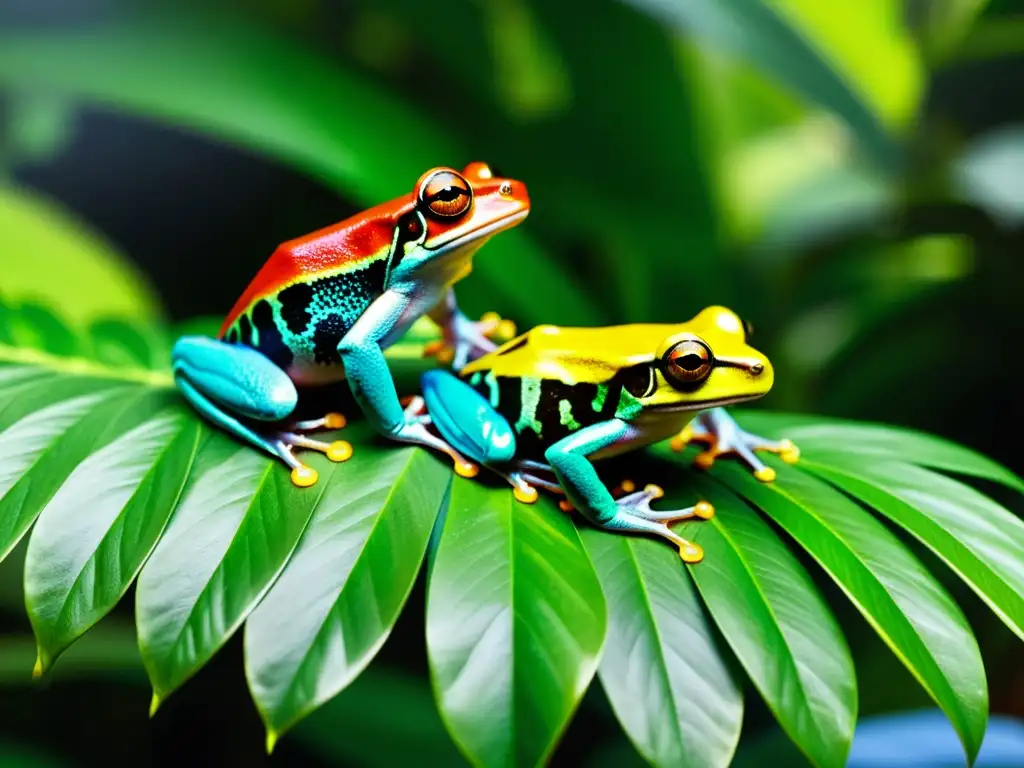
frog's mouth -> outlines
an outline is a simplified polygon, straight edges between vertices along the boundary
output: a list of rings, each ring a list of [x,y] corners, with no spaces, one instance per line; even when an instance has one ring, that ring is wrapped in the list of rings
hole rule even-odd
[[[723,407],[753,400],[763,397],[764,393],[740,396],[715,400],[697,401],[646,406],[645,410],[661,412],[680,412],[702,410],[718,407]]]
[[[529,208],[517,211],[483,226],[462,232],[456,232],[452,238],[428,249],[436,255],[444,255],[457,251],[470,244],[481,243],[487,238],[499,232],[512,227],[527,217],[530,212]]]

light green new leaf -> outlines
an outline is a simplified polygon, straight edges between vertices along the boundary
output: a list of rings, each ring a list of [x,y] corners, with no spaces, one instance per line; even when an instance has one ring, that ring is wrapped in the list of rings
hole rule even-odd
[[[1000,505],[970,487],[937,473],[898,461],[866,461],[855,455],[819,453],[813,461],[804,461],[803,466],[879,511],[922,541],[949,565],[1000,617],[1017,635],[1024,639],[1024,522]]]
[[[847,6],[820,3],[815,0],[620,0],[646,12],[657,19],[716,48],[741,57],[805,97],[840,116],[853,129],[878,166],[888,169],[898,154],[885,125],[903,127],[917,108],[923,85],[922,68],[913,43],[890,0],[868,0]],[[873,44],[866,48],[862,42],[868,36]]]
[[[0,553],[5,557],[29,528],[43,508],[80,463],[95,451],[146,421],[171,402],[174,394],[161,390],[150,390],[136,386],[125,386],[85,395],[63,401],[24,416],[0,434],[0,491]]]
[[[880,460],[910,461],[915,464],[988,479],[1024,492],[1024,481],[1002,465],[969,448],[927,433],[900,427],[803,415],[772,413],[761,411],[741,411],[733,413],[744,429],[769,437],[790,438],[810,458],[817,452],[834,453],[839,451]]]
[[[819,562],[950,719],[962,741],[969,760],[974,762],[984,734],[989,708],[985,673],[977,643],[960,609],[930,573],[889,530],[865,510],[822,481],[769,456],[768,462],[780,472],[777,481],[765,485],[754,479],[749,471],[735,465],[715,467],[714,474],[769,515]]]
[[[285,566],[323,492],[328,487],[336,467],[319,454],[305,457],[320,473],[320,481],[311,488],[294,487],[284,464],[216,432],[204,445],[172,519],[139,576],[136,594],[136,616],[141,653],[154,689],[153,710],[206,663],[241,624]]]
[[[38,645],[37,676],[46,672],[62,651],[113,608],[128,589],[160,535],[177,502],[193,460],[200,433],[199,422],[176,409],[151,419],[89,456],[73,472],[42,511],[29,542],[25,568],[26,603]]]
[[[816,766],[844,766],[856,722],[857,692],[853,661],[839,626],[802,565],[758,514],[733,494],[705,478],[695,477],[695,492],[715,505],[716,513],[712,520],[688,523],[679,532],[699,543],[706,551],[703,561],[689,569],[715,622],[787,735]]]
[[[728,767],[739,739],[743,713],[743,694],[727,666],[697,592],[676,552],[659,541],[632,536],[621,536],[589,527],[580,532],[595,568],[608,604],[608,632],[598,672],[617,718],[641,754],[651,765],[702,768]]]
[[[412,192],[418,177],[433,166],[465,163],[464,150],[453,139],[460,135],[428,120],[406,104],[314,52],[236,18],[206,17],[194,10],[188,15],[148,16],[137,22],[68,30],[0,34],[0,83],[95,100],[118,108],[182,125],[274,157],[318,178],[368,206]],[[535,306],[560,305],[584,322],[594,319],[594,308],[580,292],[568,290],[572,283],[520,228],[494,238],[474,261],[474,279],[483,280],[506,314],[526,317]],[[508,280],[509,265],[514,264],[519,280]]]
[[[349,684],[364,669],[386,640],[413,586],[427,547],[428,539],[451,475],[450,470],[422,449],[375,446],[371,430],[364,424],[346,429],[346,436],[356,446],[354,456],[335,471],[333,480],[326,487],[300,545],[277,582],[249,618],[245,630],[246,673],[250,690],[267,728],[267,747],[271,750],[278,737]]]
[[[596,669],[605,631],[606,613],[601,588],[573,523],[546,498],[535,505],[520,505],[507,487],[495,488],[457,478],[430,573],[427,610],[427,645],[436,698],[450,733],[472,764],[490,766],[536,766],[545,763],[572,716]]]

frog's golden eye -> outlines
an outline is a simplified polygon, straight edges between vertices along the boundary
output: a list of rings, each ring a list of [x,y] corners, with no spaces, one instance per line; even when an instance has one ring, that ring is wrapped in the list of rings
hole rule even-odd
[[[713,357],[709,348],[701,342],[694,340],[684,340],[673,346],[664,356],[664,372],[670,383],[685,386],[689,386],[700,382],[707,378],[713,368]]]
[[[461,216],[468,210],[472,202],[472,189],[468,183],[463,177],[452,171],[438,171],[427,179],[420,188],[420,200],[430,214],[445,218],[452,218]]]
[[[654,392],[656,385],[656,380],[654,367],[646,362],[623,370],[619,374],[623,388],[636,398],[642,398],[650,396]]]

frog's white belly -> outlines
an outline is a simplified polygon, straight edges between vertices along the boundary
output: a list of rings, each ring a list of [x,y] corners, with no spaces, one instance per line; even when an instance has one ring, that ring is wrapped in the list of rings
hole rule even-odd
[[[660,442],[678,434],[699,411],[683,411],[674,413],[659,413],[641,414],[635,421],[631,422],[629,431],[613,444],[590,455],[591,459],[598,460],[621,455]]]

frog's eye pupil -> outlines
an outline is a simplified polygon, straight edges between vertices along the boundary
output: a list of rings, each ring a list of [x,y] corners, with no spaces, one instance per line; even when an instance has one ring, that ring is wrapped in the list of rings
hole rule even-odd
[[[453,171],[439,171],[426,180],[422,188],[420,196],[421,202],[429,213],[444,218],[459,217],[468,211],[472,202],[472,190],[467,181]]]
[[[678,364],[687,371],[696,371],[705,363],[701,356],[695,353],[689,353],[677,359]]]

